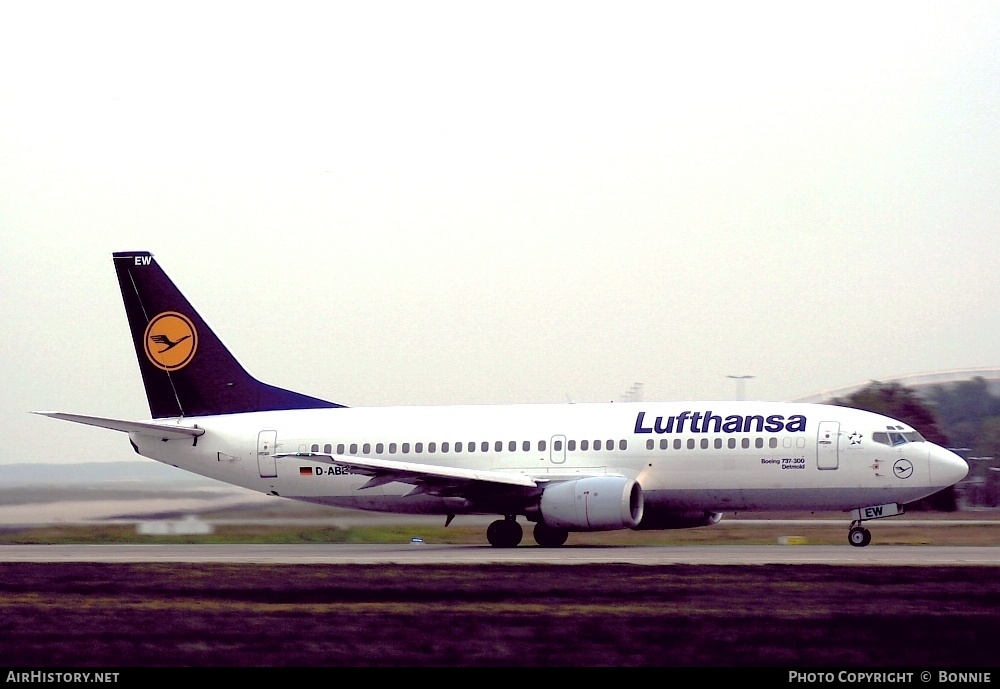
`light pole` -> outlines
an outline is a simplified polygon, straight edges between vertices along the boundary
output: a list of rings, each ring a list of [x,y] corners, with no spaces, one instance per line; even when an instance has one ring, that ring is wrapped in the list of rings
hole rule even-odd
[[[631,387],[628,392],[623,395],[622,400],[624,402],[642,402],[642,391],[643,383],[636,382]]]
[[[736,390],[737,394],[736,399],[741,401],[745,399],[745,385],[746,380],[754,378],[754,375],[727,375],[727,377],[736,381]]]

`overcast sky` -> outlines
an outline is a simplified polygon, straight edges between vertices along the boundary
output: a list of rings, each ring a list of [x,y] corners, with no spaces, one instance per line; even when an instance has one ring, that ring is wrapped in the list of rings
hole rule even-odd
[[[729,375],[755,375],[745,390],[749,398],[784,400],[871,379],[943,369],[1000,365],[1000,2],[679,3],[485,2],[13,2],[0,4],[0,425],[9,444],[2,463],[134,458],[124,435],[28,415],[28,410],[56,410],[138,419],[149,417],[110,256],[114,250],[149,250],[255,376],[266,381],[352,406],[620,400],[634,382],[642,382],[644,400],[725,399],[737,394]]]

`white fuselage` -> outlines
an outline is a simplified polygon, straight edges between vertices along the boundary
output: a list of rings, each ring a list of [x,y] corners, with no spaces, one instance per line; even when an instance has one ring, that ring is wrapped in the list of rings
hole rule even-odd
[[[317,409],[261,412],[187,418],[177,422],[206,430],[198,439],[162,440],[134,433],[129,435],[139,454],[212,478],[277,496],[342,507],[405,513],[447,514],[484,511],[476,504],[428,494],[406,495],[414,486],[399,481],[359,490],[370,478],[333,464],[300,457],[273,457],[278,453],[323,453],[337,457],[363,457],[425,465],[521,474],[549,483],[587,476],[620,475],[640,483],[648,507],[679,511],[848,510],[866,506],[914,501],[961,480],[968,468],[963,460],[945,449],[920,439],[894,445],[872,439],[890,429],[916,435],[897,421],[872,413],[828,405],[752,402],[687,402],[679,403],[646,403]]]

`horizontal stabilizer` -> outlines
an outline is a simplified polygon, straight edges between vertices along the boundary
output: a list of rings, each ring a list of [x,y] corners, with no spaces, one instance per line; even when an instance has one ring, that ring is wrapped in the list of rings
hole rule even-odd
[[[198,437],[205,433],[204,429],[193,427],[150,422],[139,422],[56,412],[31,412],[53,418],[129,433],[135,433],[165,439],[181,439]]]

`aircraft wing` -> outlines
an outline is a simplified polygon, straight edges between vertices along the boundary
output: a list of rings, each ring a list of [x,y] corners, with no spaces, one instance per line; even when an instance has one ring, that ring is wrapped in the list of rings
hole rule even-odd
[[[491,471],[482,471],[434,465],[411,463],[361,457],[335,455],[313,452],[298,452],[294,453],[275,453],[274,458],[290,458],[307,459],[349,468],[352,472],[372,477],[358,489],[369,488],[393,482],[413,484],[414,488],[406,494],[435,493],[447,488],[458,488],[472,483],[487,484],[526,488],[537,488],[539,481],[525,474]]]
[[[140,422],[81,415],[58,412],[31,412],[36,414],[58,419],[130,433],[135,433],[165,439],[174,439],[195,438],[204,434],[205,430],[201,428],[163,423],[149,422]]]

